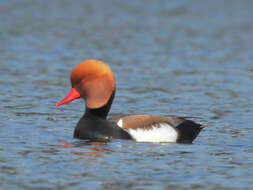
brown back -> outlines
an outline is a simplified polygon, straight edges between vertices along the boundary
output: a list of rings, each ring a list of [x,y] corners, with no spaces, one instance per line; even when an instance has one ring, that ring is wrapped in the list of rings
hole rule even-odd
[[[117,123],[120,120],[122,120],[123,126],[120,126],[125,129],[130,129],[130,128],[134,129],[139,128],[148,128],[152,126],[153,125],[157,125],[155,126],[159,127],[159,123],[167,123],[175,127],[183,121],[183,119],[182,118],[172,117],[167,116],[169,117],[155,115],[142,114],[138,115],[129,115],[125,116],[115,115],[111,117],[111,120],[113,120]]]

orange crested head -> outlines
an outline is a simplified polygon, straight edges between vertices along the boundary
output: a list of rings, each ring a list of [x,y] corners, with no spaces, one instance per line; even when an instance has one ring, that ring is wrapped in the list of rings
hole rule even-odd
[[[86,107],[91,108],[98,108],[106,104],[109,100],[111,96],[115,89],[115,85],[114,78],[113,74],[110,68],[104,63],[98,60],[89,59],[91,60],[86,60],[77,65],[72,71],[70,77],[72,88],[65,98],[58,103],[57,106],[67,103],[73,100],[81,97],[81,98],[85,99],[86,103]]]
[[[113,74],[111,70],[106,64],[101,61],[93,59],[89,59],[91,60],[86,60],[75,66],[71,73],[70,78],[72,87],[73,87],[78,84],[83,80],[86,82],[90,80],[98,79],[100,78],[104,78],[109,81],[110,81],[113,88],[114,88],[114,79]]]

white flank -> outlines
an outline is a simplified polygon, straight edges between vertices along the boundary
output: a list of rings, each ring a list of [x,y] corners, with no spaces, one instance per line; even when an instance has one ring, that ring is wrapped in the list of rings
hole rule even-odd
[[[123,127],[123,123],[121,118],[117,123],[118,126],[122,128]]]
[[[153,126],[152,129],[148,129],[144,130],[142,128],[134,129],[129,129],[127,130],[130,135],[138,142],[176,142],[178,135],[177,131],[173,127],[166,123],[160,123],[160,127],[157,127]],[[118,124],[119,126],[119,122],[120,122],[119,120]],[[122,120],[121,123],[122,125]]]

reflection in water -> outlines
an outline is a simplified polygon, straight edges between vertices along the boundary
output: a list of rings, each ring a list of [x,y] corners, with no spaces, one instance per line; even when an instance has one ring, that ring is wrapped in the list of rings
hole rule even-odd
[[[69,143],[62,141],[60,141],[58,142],[62,144],[60,147],[63,148],[78,148],[79,151],[71,151],[72,154],[79,156],[80,157],[76,160],[80,160],[89,157],[87,158],[93,159],[91,158],[95,159],[97,157],[103,157],[105,153],[106,154],[108,154],[110,152],[109,150],[104,148],[103,145],[106,145],[107,142],[101,142],[83,141],[76,141],[73,143]],[[86,152],[83,152],[84,151]]]
[[[75,155],[79,156],[79,158],[75,160],[81,160],[85,158],[90,158],[87,160],[95,160],[96,157],[103,157],[105,152],[105,149],[101,148],[88,148],[87,150],[91,151],[89,152],[76,152],[72,151],[71,153],[73,153]]]

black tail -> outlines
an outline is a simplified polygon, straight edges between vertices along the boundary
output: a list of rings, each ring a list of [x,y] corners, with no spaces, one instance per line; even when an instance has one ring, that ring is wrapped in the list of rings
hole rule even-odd
[[[202,130],[203,126],[200,124],[198,124],[190,120],[184,120],[183,122],[179,124],[176,128],[179,132],[179,137],[178,135],[177,142],[180,143],[192,143],[192,142],[198,135],[201,130]]]

